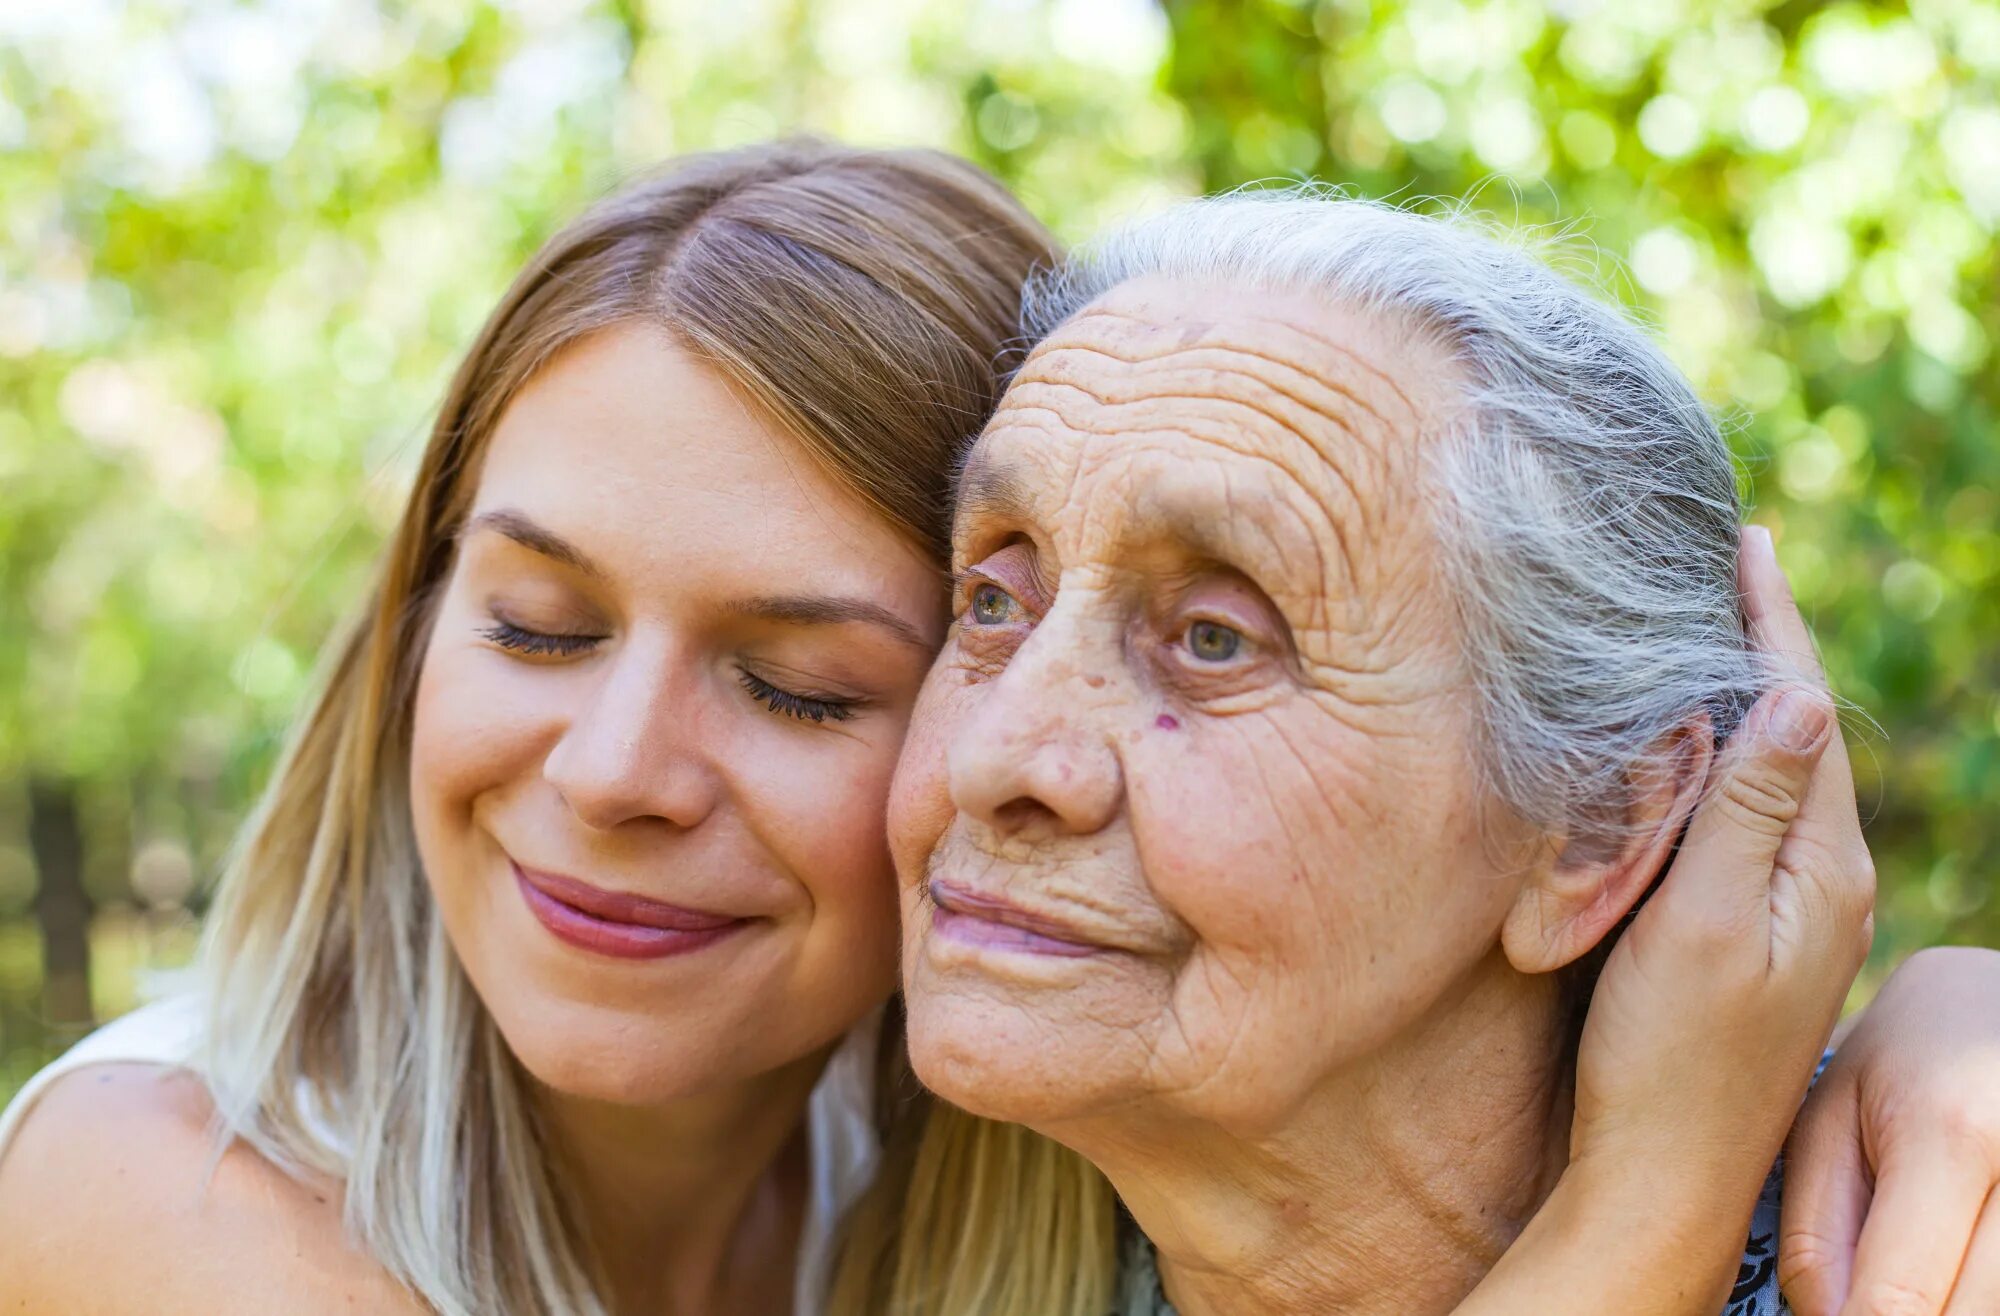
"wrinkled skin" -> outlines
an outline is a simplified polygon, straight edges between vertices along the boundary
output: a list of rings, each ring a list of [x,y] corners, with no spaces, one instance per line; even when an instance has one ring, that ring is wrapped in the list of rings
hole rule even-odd
[[[1403,1252],[1410,1276],[1371,1300],[1408,1311],[1456,1297],[1492,1262],[1561,1170],[1568,1094],[1554,970],[1592,946],[1640,896],[1710,761],[1705,723],[1684,729],[1682,766],[1635,794],[1635,819],[1657,833],[1601,858],[1575,858],[1495,805],[1480,783],[1469,685],[1441,572],[1427,473],[1428,445],[1455,403],[1458,381],[1438,349],[1386,318],[1287,295],[1255,295],[1153,281],[1123,286],[1061,328],[1031,356],[972,455],[955,528],[956,622],[919,702],[891,798],[890,833],[901,884],[912,1058],[925,1082],[976,1113],[1031,1124],[1099,1162],[1165,1254],[1186,1243],[1222,1271],[1257,1247],[1258,1225],[1190,1218],[1175,1238],[1177,1206],[1210,1191],[1172,1192],[1177,1163],[1215,1166],[1302,1234],[1342,1218],[1341,1250]],[[1282,1187],[1300,1159],[1334,1165],[1346,1192],[1299,1194]],[[1321,1275],[1259,1296],[1275,1303],[1364,1299]]]
[[[1524,885],[1520,841],[1485,805],[1475,778],[1466,678],[1455,651],[1422,473],[1426,423],[1446,406],[1454,378],[1435,350],[1380,320],[1283,298],[1229,297],[1140,284],[1079,317],[1038,350],[977,447],[956,532],[960,617],[924,693],[892,801],[891,829],[903,882],[913,1048],[924,1079],[976,1110],[1014,1119],[1070,1119],[1144,1095],[1250,1132],[1279,1122],[1333,1070],[1383,1048],[1475,976],[1507,972],[1497,934]],[[1012,902],[1100,952],[1076,957],[987,951],[934,931],[927,877]],[[1219,623],[1240,637],[1234,657],[1207,662],[1190,636],[1196,622]]]

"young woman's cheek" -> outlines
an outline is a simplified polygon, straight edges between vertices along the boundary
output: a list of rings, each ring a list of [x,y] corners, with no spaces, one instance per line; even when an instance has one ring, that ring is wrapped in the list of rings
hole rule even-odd
[[[481,798],[532,786],[551,747],[558,741],[578,699],[586,696],[583,673],[535,666],[494,651],[477,636],[470,617],[455,612],[439,617],[422,663],[412,710],[409,794],[421,860],[434,885],[458,881],[474,858],[472,829]]]
[[[967,685],[964,673],[953,665],[950,648],[929,675],[910,718],[889,791],[887,818],[888,838],[900,884],[906,887],[922,881],[926,861],[952,820],[954,809],[950,798],[947,750],[954,707],[975,694]]]
[[[860,712],[851,724],[801,724],[758,707],[748,714],[724,767],[749,827],[804,888],[813,921],[814,954],[837,956],[884,995],[893,986],[897,925],[894,882],[884,822],[891,781],[906,722],[902,716],[876,706]]]

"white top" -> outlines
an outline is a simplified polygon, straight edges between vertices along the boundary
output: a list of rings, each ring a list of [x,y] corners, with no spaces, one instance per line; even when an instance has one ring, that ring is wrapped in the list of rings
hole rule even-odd
[[[835,1051],[811,1094],[807,1110],[809,1187],[795,1286],[794,1316],[820,1316],[831,1276],[835,1235],[840,1221],[873,1179],[882,1153],[873,1118],[875,1073],[882,1019],[879,1009],[852,1030]],[[0,1156],[39,1097],[58,1077],[94,1064],[147,1063],[179,1068],[192,1064],[205,1014],[199,997],[190,994],[171,997],[142,1007],[100,1028],[31,1078],[0,1115]]]

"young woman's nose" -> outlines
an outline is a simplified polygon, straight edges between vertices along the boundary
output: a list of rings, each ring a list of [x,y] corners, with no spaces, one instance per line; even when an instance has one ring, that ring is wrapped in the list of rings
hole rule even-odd
[[[635,819],[658,818],[684,829],[697,825],[715,806],[718,784],[702,731],[715,720],[704,716],[701,674],[663,649],[631,645],[616,655],[581,701],[544,764],[544,777],[557,789],[574,815],[587,826],[605,831]]]
[[[1112,701],[1106,680],[1091,681],[1084,633],[1053,614],[1025,642],[998,676],[969,694],[974,710],[957,729],[948,747],[949,784],[954,803],[965,814],[1004,834],[1035,832],[1084,836],[1102,829],[1116,817],[1123,792],[1122,767],[1113,744]]]

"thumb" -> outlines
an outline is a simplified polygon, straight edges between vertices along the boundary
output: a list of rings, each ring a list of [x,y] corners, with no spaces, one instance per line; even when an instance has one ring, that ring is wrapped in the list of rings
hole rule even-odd
[[[1704,924],[1768,911],[1773,874],[1780,847],[1800,809],[1815,769],[1830,740],[1834,720],[1827,696],[1803,686],[1785,685],[1766,692],[1750,710],[1727,752],[1718,756],[1703,798],[1692,819],[1668,878],[1657,899],[1705,911]]]
[[[1831,1075],[1814,1090],[1795,1125],[1786,1149],[1778,1273],[1782,1290],[1798,1316],[1836,1316],[1847,1296],[1857,1242],[1871,1201],[1871,1180],[1861,1134],[1858,1089],[1853,1082]]]

